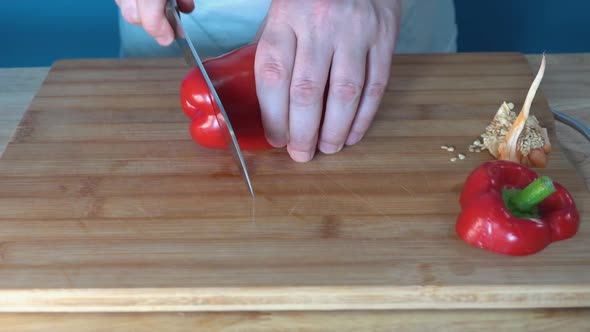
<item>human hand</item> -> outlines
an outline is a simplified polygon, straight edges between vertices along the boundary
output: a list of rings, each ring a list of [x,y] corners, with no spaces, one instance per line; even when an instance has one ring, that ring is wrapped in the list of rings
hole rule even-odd
[[[389,78],[391,60],[397,34],[401,10],[401,0],[345,0],[337,1],[315,0],[273,0],[266,18],[259,32],[258,48],[255,63],[256,84],[266,136],[274,147],[286,147],[292,159],[299,162],[306,162],[312,159],[317,148],[324,153],[337,153],[345,145],[352,145],[360,141],[370,126],[380,103]],[[322,128],[320,128],[325,92],[327,97]]]
[[[148,33],[162,46],[168,46],[174,41],[174,32],[165,15],[164,9],[166,4],[166,0],[115,0],[121,11],[122,15],[129,23],[141,26]],[[180,10],[185,13],[191,13],[194,9],[194,0],[176,0]]]

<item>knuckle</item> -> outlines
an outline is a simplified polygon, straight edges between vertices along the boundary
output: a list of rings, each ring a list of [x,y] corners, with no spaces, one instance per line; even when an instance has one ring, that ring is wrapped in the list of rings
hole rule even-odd
[[[373,20],[368,20],[367,10],[364,10],[364,6],[357,3],[351,11],[350,16],[348,19],[351,24],[354,24],[355,27],[359,27],[366,26],[368,24],[372,25],[373,23],[374,25]]]
[[[339,3],[328,0],[319,0],[311,9],[309,17],[316,23],[325,23],[326,19],[330,19],[330,15],[335,11],[338,11],[340,8]]]
[[[380,10],[378,17],[378,22],[382,23],[385,27],[389,27],[390,28],[396,24],[399,20],[399,16],[395,14],[399,13],[399,10],[384,9],[386,10]]]
[[[333,95],[339,99],[343,101],[348,102],[353,101],[359,98],[362,90],[362,83],[349,80],[337,80],[331,84],[330,90]]]
[[[298,79],[293,82],[290,91],[291,99],[295,104],[304,106],[313,104],[320,100],[323,94],[323,90],[321,86],[317,81],[310,79]]]
[[[382,97],[385,91],[387,83],[384,81],[377,81],[379,82],[374,82],[369,84],[367,87],[366,92],[368,97],[374,98],[378,98]]]
[[[385,23],[381,23],[383,24],[379,24],[376,28],[376,35],[381,36],[385,39],[393,41],[395,38],[390,37],[392,36],[396,36],[397,34],[397,27],[395,24]]]
[[[260,67],[260,74],[261,78],[265,81],[271,82],[282,81],[286,80],[287,76],[287,71],[284,65],[278,61],[274,59],[270,59],[263,62]]]

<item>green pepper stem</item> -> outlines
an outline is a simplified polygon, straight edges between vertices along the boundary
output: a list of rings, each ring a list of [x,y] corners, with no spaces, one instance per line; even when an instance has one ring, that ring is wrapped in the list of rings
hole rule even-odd
[[[535,207],[544,200],[556,191],[552,181],[549,177],[545,176],[541,176],[531,183],[526,188],[519,192],[511,198],[511,201],[514,205],[519,211],[528,211]]]

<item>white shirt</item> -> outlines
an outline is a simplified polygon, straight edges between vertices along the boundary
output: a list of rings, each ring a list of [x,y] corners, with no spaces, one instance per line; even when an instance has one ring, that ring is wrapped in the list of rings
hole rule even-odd
[[[190,14],[182,14],[183,24],[201,57],[205,58],[220,55],[251,42],[255,35],[268,10],[271,0],[195,0],[196,9]],[[402,0],[402,16],[398,38],[396,42],[395,53],[439,53],[456,52],[456,44],[457,30],[455,20],[453,0]],[[174,43],[168,47],[162,47],[140,27],[129,24],[119,14],[119,20],[121,44],[121,56],[128,57],[174,56],[180,55],[178,48]]]

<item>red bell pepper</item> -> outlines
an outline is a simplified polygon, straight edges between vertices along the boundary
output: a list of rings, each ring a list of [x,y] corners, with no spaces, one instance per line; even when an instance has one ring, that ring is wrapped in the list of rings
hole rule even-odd
[[[203,61],[204,66],[216,90],[228,116],[241,149],[246,150],[259,150],[272,148],[265,137],[262,122],[261,113],[256,91],[254,72],[254,62],[257,44],[250,44],[223,55]],[[193,140],[204,147],[218,149],[228,149],[215,114],[216,104],[199,69],[196,67],[188,72],[181,85],[180,93],[181,105],[187,117],[191,118],[190,132]]]
[[[545,176],[539,176],[535,171],[521,164],[503,160],[495,160],[483,164],[472,172],[467,178],[460,196],[460,203],[462,210],[456,222],[456,232],[467,244],[501,254],[515,256],[529,255],[539,252],[553,242],[564,240],[572,237],[577,233],[579,226],[579,215],[572,195],[561,185]]]

